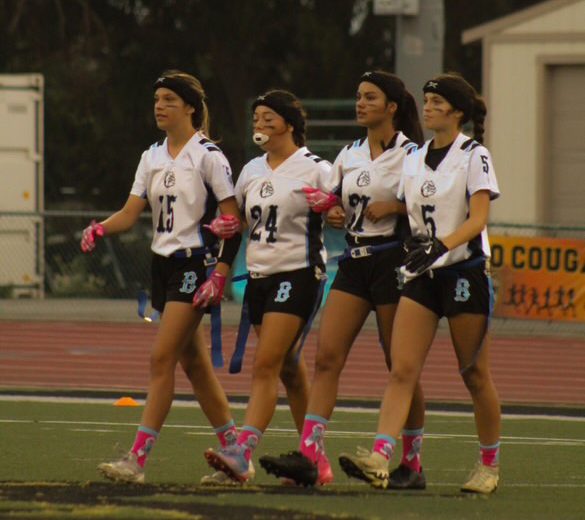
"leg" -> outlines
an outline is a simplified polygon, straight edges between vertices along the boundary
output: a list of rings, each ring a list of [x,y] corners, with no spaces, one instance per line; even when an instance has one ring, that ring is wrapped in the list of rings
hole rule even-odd
[[[228,401],[225,393],[216,375],[212,365],[207,342],[201,326],[196,329],[190,342],[185,346],[180,358],[181,366],[192,386],[194,394],[200,405],[202,410],[214,428],[221,427],[231,420]]]
[[[260,463],[268,473],[289,479],[300,485],[328,484],[333,481],[333,474],[324,450],[324,437],[326,426],[335,405],[340,374],[346,361],[347,356],[355,338],[371,309],[369,302],[348,293],[332,289],[327,300],[321,319],[314,377],[306,415],[303,422],[300,446],[300,452],[294,452],[277,457],[265,456],[260,458]]]
[[[181,355],[194,330],[201,320],[201,313],[194,310],[190,304],[176,302],[168,302],[165,307],[158,333],[151,353],[150,366],[150,377],[147,400],[140,424],[155,431],[160,431],[172,403],[174,392],[174,385],[175,369]]]
[[[332,290],[329,295],[321,317],[313,383],[312,383],[307,413],[329,419],[333,411],[337,397],[339,378],[352,345],[371,309],[370,303],[363,299],[348,293],[336,290]]]
[[[342,469],[350,476],[366,481],[375,487],[387,488],[389,476],[388,462],[392,455],[397,438],[407,419],[417,381],[419,380],[426,356],[434,337],[438,322],[438,316],[426,307],[406,297],[401,297],[397,309],[392,333],[391,348],[392,369],[381,406],[377,433],[372,452],[360,448],[356,454],[342,454],[339,459]]]
[[[389,474],[389,489],[416,489],[420,490],[426,488],[426,478],[422,470],[421,454],[424,430],[425,402],[421,384],[417,381],[406,423],[402,433],[402,457],[399,465]],[[388,370],[391,371],[391,362],[390,345],[393,325],[397,304],[376,305],[376,315],[379,333],[384,348],[384,352]]]
[[[253,427],[262,432],[266,429],[273,415],[276,406],[278,387],[278,379],[281,372],[286,354],[298,339],[301,333],[305,323],[303,319],[294,315],[281,313],[269,312],[264,315],[258,340],[252,372],[252,389],[245,416],[245,424]]]
[[[387,366],[390,373],[392,366],[391,359],[390,346],[392,335],[393,324],[397,306],[395,305],[381,305],[376,307],[376,317],[380,336],[383,340],[384,353]],[[419,381],[417,381],[410,410],[404,427],[409,430],[414,430],[424,428],[424,416],[425,412],[424,397],[423,391]]]
[[[405,424],[408,417],[415,390],[418,383],[427,354],[435,335],[438,322],[438,316],[426,307],[406,297],[402,297],[398,306],[392,332],[391,349],[392,368],[382,403],[378,426],[378,432],[396,438]]]
[[[487,317],[480,314],[460,314],[449,319],[450,330],[462,377],[466,386],[470,393],[473,401],[476,426],[480,443],[480,452],[481,460],[462,489],[464,491],[488,494],[496,490],[499,479],[499,467],[498,462],[501,425],[501,415],[499,398],[492,379],[489,367],[489,343],[487,333]]]
[[[306,363],[302,351],[297,358],[297,349],[301,346],[297,344],[295,348],[290,350],[287,354],[280,374],[280,378],[285,388],[291,412],[298,432],[301,434],[309,397],[309,383]]]
[[[180,356],[193,331],[197,326],[201,318],[201,313],[194,310],[190,304],[175,302],[168,302],[165,306],[157,336],[151,353],[150,366],[150,377],[148,395],[145,407],[132,449],[126,456],[117,461],[100,464],[98,468],[104,476],[116,481],[144,483],[144,466],[147,458],[157,438],[172,403],[174,392],[174,379],[175,369]]]

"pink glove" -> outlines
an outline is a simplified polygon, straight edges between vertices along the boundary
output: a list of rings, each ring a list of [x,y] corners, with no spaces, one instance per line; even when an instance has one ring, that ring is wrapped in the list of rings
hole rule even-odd
[[[307,187],[303,187],[302,189],[306,196],[308,204],[312,211],[319,213],[324,212],[335,206],[340,204],[339,198],[331,192],[325,193],[317,188]]]
[[[226,277],[218,272],[214,270],[211,275],[199,288],[193,298],[193,307],[207,307],[210,305],[216,305],[220,303],[223,296],[224,289],[226,282]]]
[[[105,236],[105,230],[102,224],[98,223],[94,220],[92,220],[89,226],[84,229],[82,233],[81,245],[81,249],[83,253],[88,253],[94,250],[96,246],[96,238]]]
[[[202,226],[210,229],[213,234],[222,239],[228,239],[233,237],[240,228],[240,222],[238,218],[229,214],[225,214],[213,219],[210,225],[205,224]]]

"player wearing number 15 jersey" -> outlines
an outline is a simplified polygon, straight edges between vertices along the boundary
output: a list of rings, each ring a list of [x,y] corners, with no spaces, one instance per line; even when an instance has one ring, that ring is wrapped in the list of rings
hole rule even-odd
[[[496,490],[499,479],[500,404],[490,373],[488,354],[488,325],[492,299],[488,264],[489,250],[486,231],[490,201],[498,196],[499,192],[489,152],[482,144],[486,106],[473,87],[458,74],[443,74],[424,84],[424,125],[433,132],[433,139],[406,158],[400,191],[405,201],[413,237],[407,244],[404,270],[406,281],[398,306],[392,343],[392,369],[379,416],[378,433],[371,453],[350,457],[358,471],[366,474],[374,468],[378,475],[384,475],[388,467],[383,461],[384,455],[392,452],[395,440],[409,414],[408,405],[441,317],[447,317],[461,376],[472,397],[480,445],[479,461],[462,488],[464,492],[489,494]],[[461,133],[461,128],[470,120],[473,124],[473,140]]]
[[[230,415],[228,401],[213,370],[206,344],[195,333],[203,315],[204,307],[219,303],[226,277],[239,245],[239,233],[224,241],[214,270],[208,277],[206,265],[214,258],[211,248],[216,238],[202,226],[212,221],[218,206],[223,215],[214,220],[227,219],[239,224],[239,214],[227,161],[219,149],[205,137],[209,123],[204,91],[197,78],[179,71],[166,71],[154,84],[154,113],[158,128],[166,133],[164,141],[144,152],[137,171],[134,184],[124,207],[101,223],[92,222],[83,232],[81,247],[85,253],[94,249],[97,238],[126,231],[136,223],[149,202],[153,214],[152,306],[163,314],[150,358],[150,378],[146,403],[132,449],[122,459],[101,464],[97,467],[106,477],[118,481],[144,483],[144,466],[167,416],[173,399],[175,370],[179,361],[191,383],[196,397],[223,445],[236,438],[236,429]]]
[[[206,451],[206,458],[211,466],[240,482],[248,480],[251,457],[271,419],[276,406],[279,374],[283,381],[297,427],[301,428],[309,389],[302,355],[297,366],[296,359],[299,339],[313,312],[320,303],[326,258],[322,238],[322,217],[310,210],[303,189],[316,188],[330,190],[329,180],[330,164],[312,153],[305,147],[305,113],[298,99],[288,91],[273,90],[257,98],[252,105],[254,125],[254,140],[266,153],[246,164],[236,184],[236,196],[249,228],[246,262],[250,277],[245,291],[244,302],[258,338],[252,372],[252,387],[243,426],[235,447]]]

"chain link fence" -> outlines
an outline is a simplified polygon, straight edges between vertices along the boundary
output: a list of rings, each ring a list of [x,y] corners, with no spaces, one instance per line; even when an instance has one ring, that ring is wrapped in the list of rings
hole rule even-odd
[[[63,211],[49,211],[42,213],[0,213],[0,249],[2,257],[0,264],[0,319],[46,319],[126,321],[136,320],[136,298],[139,291],[150,289],[150,244],[152,237],[151,215],[145,213],[130,232],[102,239],[92,254],[82,254],[79,247],[82,231],[92,218],[101,219],[110,216],[111,212]],[[552,313],[549,320],[532,320],[519,314],[518,319],[501,317],[493,320],[494,330],[502,329],[514,333],[585,334],[585,323],[557,321]],[[496,223],[490,225],[490,237],[528,237],[585,240],[585,227],[539,226]],[[241,255],[233,271],[237,274],[245,267]],[[329,245],[339,245],[339,236],[325,241]],[[242,287],[234,287],[233,295],[238,301]],[[495,268],[495,282],[498,287],[498,272]],[[229,301],[233,293],[228,289],[226,296]],[[498,298],[507,297],[499,293]]]

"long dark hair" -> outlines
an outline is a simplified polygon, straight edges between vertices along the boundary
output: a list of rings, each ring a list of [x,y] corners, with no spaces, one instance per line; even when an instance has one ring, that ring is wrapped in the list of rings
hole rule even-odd
[[[395,112],[393,121],[395,129],[402,131],[408,138],[420,145],[424,142],[424,136],[415,99],[412,95],[406,88],[403,81],[396,75],[383,70],[374,70],[376,71],[366,72],[361,76],[360,81],[366,81],[375,85],[383,91],[387,99],[387,103],[394,102],[397,104],[397,111]]]

